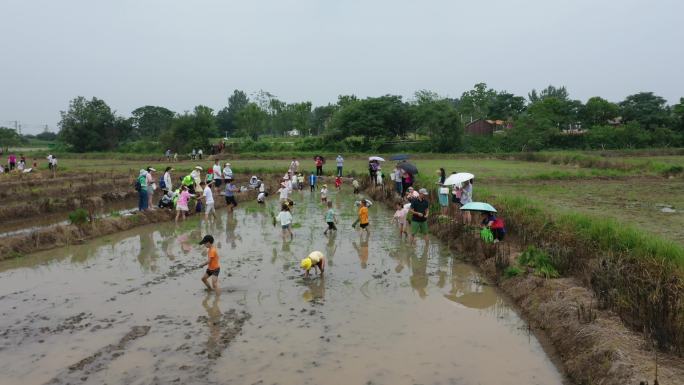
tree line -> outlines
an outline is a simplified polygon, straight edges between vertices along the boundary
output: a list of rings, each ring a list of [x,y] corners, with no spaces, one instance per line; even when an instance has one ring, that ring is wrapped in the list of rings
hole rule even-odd
[[[217,111],[199,104],[191,111],[178,113],[161,106],[142,106],[132,111],[129,117],[117,115],[102,99],[78,97],[70,102],[68,110],[61,112],[59,141],[71,151],[162,151],[167,148],[182,153],[195,148],[209,149],[211,139],[225,136],[245,138],[240,145],[244,149],[268,150],[270,145],[259,139],[265,136],[274,137],[296,134],[307,138],[297,143],[299,150],[361,150],[375,149],[389,142],[417,151],[449,152],[464,151],[514,151],[550,148],[619,148],[684,145],[684,98],[670,107],[665,99],[650,92],[636,93],[616,103],[595,96],[584,102],[571,98],[566,88],[551,86],[541,90],[534,89],[525,97],[490,88],[484,83],[479,83],[458,98],[448,98],[427,90],[417,91],[409,101],[395,95],[361,98],[351,95],[341,95],[335,103],[314,107],[311,102],[286,103],[265,90],[249,95],[242,90],[234,90],[224,107]],[[509,128],[496,135],[476,137],[464,133],[464,125],[476,119],[501,120]]]

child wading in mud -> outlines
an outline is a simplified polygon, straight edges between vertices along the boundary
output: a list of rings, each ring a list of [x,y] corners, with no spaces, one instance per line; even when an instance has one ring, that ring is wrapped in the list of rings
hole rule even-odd
[[[281,207],[281,211],[279,213],[276,218],[281,224],[282,234],[284,240],[289,232],[290,239],[293,240],[293,233],[291,229],[293,219],[292,215],[290,211],[290,206],[287,202],[283,202]]]
[[[334,202],[331,201],[327,202],[328,211],[326,212],[325,219],[328,226],[328,227],[324,232],[324,236],[325,234],[326,236],[329,231],[337,231],[336,225],[337,219],[335,211],[333,208],[333,203]]]
[[[300,263],[300,267],[305,270],[305,277],[309,277],[310,269],[313,267],[317,268],[320,275],[324,273],[326,261],[325,256],[319,251],[312,251],[306,258],[302,259]]]
[[[219,291],[218,282],[218,277],[220,270],[219,258],[216,247],[213,244],[215,239],[210,235],[205,235],[199,244],[205,246],[208,250],[208,258],[206,262],[199,267],[207,266],[206,271],[202,278],[202,282],[204,283],[208,290],[213,290],[217,292]],[[208,281],[211,277],[211,286]]]

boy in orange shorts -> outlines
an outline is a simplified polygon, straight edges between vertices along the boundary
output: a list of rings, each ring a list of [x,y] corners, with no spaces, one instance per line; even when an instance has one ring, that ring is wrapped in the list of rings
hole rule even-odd
[[[219,259],[217,249],[213,244],[215,239],[210,235],[205,235],[199,244],[205,246],[208,250],[208,258],[206,262],[199,267],[207,266],[207,269],[202,278],[202,282],[204,283],[208,290],[213,290],[218,293],[219,289],[218,284],[218,277],[220,269]],[[208,281],[211,277],[211,286]]]

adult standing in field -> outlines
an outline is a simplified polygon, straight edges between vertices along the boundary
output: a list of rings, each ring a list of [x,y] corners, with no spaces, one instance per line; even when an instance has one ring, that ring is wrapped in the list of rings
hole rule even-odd
[[[138,205],[139,211],[145,211],[148,207],[147,184],[147,170],[141,169],[139,173],[139,177],[137,178],[135,187],[137,192],[139,196]]]
[[[461,193],[460,204],[465,205],[472,202],[473,192],[473,188],[472,179],[464,182],[461,189]],[[470,211],[463,211],[463,221],[465,225],[471,225],[472,217]]]
[[[410,172],[404,171],[402,175],[402,191],[407,191],[409,187],[412,187],[413,183],[413,176]]]
[[[291,176],[296,175],[298,171],[299,163],[295,157],[293,157],[289,167],[288,170],[289,175]]]
[[[200,148],[198,151],[198,154],[199,160],[202,160],[203,152],[204,151]]]
[[[323,167],[324,161],[322,157],[321,156],[317,156],[315,159],[316,172],[316,176],[322,176],[323,174]]]
[[[225,184],[229,179],[233,179],[233,172],[231,168],[231,163],[227,162],[226,162],[224,166],[223,173],[223,177]]]
[[[171,150],[169,149],[167,149],[165,153],[165,155],[167,162],[171,161]]]
[[[161,180],[160,181],[160,186],[162,190],[165,194],[169,191],[173,191],[172,180],[171,171],[173,170],[171,166],[167,166]]]
[[[443,184],[446,180],[446,176],[444,168],[441,168],[436,172],[440,175],[437,182],[438,186],[438,197],[442,215],[448,215],[449,195],[449,188]]]
[[[215,159],[213,167],[212,165],[214,185],[216,189],[217,193],[219,191],[222,184],[223,179],[223,175],[219,159]]]
[[[344,160],[341,154],[338,154],[336,158],[337,174],[338,177],[342,177],[343,173],[343,170]]]
[[[400,197],[403,193],[402,174],[403,174],[402,169],[398,167],[398,163],[394,169],[392,173],[395,186],[395,190]]]
[[[195,191],[199,188],[201,181],[202,183],[201,175],[202,167],[200,166],[196,166],[193,170],[190,175],[191,175],[195,185],[195,190],[192,192],[194,195]]]
[[[10,153],[10,154],[8,157],[9,171],[12,171],[16,166],[16,156],[14,153]]]
[[[148,203],[147,207],[151,209],[154,209],[153,199],[154,191],[156,190],[156,186],[154,180],[153,172],[157,172],[154,168],[150,167],[148,167],[146,176],[147,192]]]
[[[235,193],[239,190],[235,184],[234,184],[232,179],[226,179],[225,181],[226,185],[225,190],[225,200],[228,207],[229,213],[232,213],[234,208],[237,207],[238,204],[236,200]]]
[[[429,202],[427,198],[428,191],[422,187],[419,191],[418,198],[412,201],[409,211],[412,215],[411,228],[411,245],[415,244],[415,238],[417,234],[422,234],[426,242],[428,242],[428,224],[427,222],[429,214]]]
[[[52,163],[53,155],[51,154],[49,154],[46,159],[47,159],[48,163],[48,166],[49,170],[52,170]]]
[[[195,148],[193,148],[191,154],[191,159],[194,160],[196,159],[196,153],[197,153]]]
[[[309,177],[309,181],[310,189],[311,192],[314,192],[316,188],[317,178],[313,171],[312,171]]]

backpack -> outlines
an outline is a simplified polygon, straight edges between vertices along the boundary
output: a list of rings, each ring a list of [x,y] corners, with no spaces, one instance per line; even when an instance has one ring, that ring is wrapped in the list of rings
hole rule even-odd
[[[159,185],[161,189],[166,189],[166,185],[165,183],[164,176],[163,174],[160,178]]]

